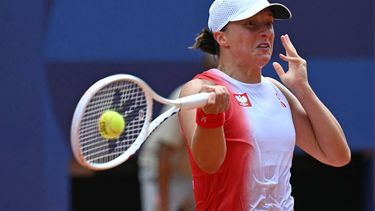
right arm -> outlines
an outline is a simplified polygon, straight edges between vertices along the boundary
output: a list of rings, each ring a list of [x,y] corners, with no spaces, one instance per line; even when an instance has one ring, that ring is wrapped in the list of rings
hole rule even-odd
[[[226,151],[226,144],[223,126],[212,128],[204,128],[197,125],[195,121],[196,117],[196,109],[192,109],[188,110],[184,110],[179,113],[180,123],[185,135],[186,140],[191,150],[193,158],[201,170],[207,173],[215,173],[220,167],[225,159]],[[202,111],[206,114],[216,114],[227,111],[229,104],[229,94],[226,87],[214,85],[208,81],[198,79],[194,79],[183,86],[179,97],[187,96],[201,92],[211,92],[210,97],[206,106],[202,107]]]

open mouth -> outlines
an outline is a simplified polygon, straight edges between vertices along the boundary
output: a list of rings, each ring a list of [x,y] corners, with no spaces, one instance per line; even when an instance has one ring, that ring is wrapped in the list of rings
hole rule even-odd
[[[257,44],[257,48],[265,49],[269,49],[270,48],[270,44],[266,43],[262,43],[258,45]]]

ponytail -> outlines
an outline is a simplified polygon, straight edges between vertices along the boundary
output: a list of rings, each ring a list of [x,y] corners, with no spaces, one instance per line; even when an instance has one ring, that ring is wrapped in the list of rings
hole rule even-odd
[[[218,55],[219,53],[219,49],[218,44],[214,38],[213,34],[208,28],[204,28],[197,36],[195,39],[195,41],[194,45],[189,48],[194,49],[199,49],[207,53],[214,55]]]

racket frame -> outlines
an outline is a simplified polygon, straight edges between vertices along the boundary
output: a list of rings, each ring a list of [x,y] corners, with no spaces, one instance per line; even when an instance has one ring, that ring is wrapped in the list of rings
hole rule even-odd
[[[150,134],[163,122],[171,116],[183,109],[190,109],[204,106],[207,102],[209,94],[207,93],[202,93],[173,100],[165,98],[159,95],[152,89],[140,78],[127,74],[116,74],[104,78],[98,81],[91,86],[89,88],[82,96],[77,105],[73,115],[71,127],[71,145],[74,156],[80,165],[92,170],[106,170],[117,166],[123,163],[135,154]],[[144,92],[146,100],[146,116],[140,133],[136,139],[129,148],[124,151],[121,155],[114,159],[105,163],[93,163],[85,160],[80,144],[80,125],[87,108],[87,106],[99,90],[112,83],[124,80],[129,80],[137,84]],[[157,101],[160,103],[173,106],[168,110],[160,115],[151,122],[153,104],[153,100]]]

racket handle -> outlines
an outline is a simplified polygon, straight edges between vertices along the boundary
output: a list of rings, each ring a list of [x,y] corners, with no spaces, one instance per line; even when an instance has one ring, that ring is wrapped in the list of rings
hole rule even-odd
[[[201,92],[203,93],[200,93],[184,97],[177,99],[177,101],[180,105],[181,110],[188,109],[192,109],[202,107],[206,105],[208,101],[209,95],[209,93],[205,92]]]

